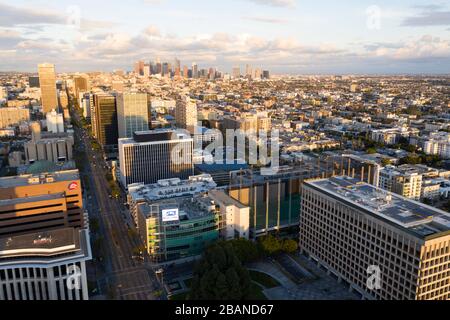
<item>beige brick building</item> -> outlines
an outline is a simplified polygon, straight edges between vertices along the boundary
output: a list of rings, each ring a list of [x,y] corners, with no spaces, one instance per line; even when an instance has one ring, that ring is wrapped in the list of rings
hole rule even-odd
[[[450,298],[450,214],[347,177],[336,177],[328,179],[306,181],[302,188],[302,202],[300,218],[300,249],[311,258],[337,276],[339,280],[345,282],[368,299],[409,300],[426,300],[431,299],[446,300]],[[380,286],[371,289],[368,282],[371,278],[370,267],[379,268]]]

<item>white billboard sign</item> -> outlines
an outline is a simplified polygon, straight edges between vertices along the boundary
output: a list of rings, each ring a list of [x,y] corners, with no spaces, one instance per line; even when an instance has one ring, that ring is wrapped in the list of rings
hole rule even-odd
[[[178,209],[165,209],[167,210],[162,210],[162,220],[163,222],[178,221],[179,219],[179,213]]]

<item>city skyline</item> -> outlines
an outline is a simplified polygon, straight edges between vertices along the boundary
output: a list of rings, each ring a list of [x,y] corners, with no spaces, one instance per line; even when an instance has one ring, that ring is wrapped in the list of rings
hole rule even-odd
[[[353,1],[338,4],[327,1],[311,4],[293,0],[237,0],[225,3],[209,3],[205,1],[184,2],[175,0],[132,0],[128,4],[78,1],[76,6],[66,0],[57,3],[16,1],[13,5],[0,0],[0,7],[3,17],[0,23],[0,71],[34,71],[37,63],[48,61],[55,64],[58,72],[89,71],[106,71],[116,69],[131,70],[133,62],[137,60],[154,60],[158,57],[163,61],[181,60],[181,65],[189,65],[194,61],[201,66],[216,67],[230,74],[234,65],[243,67],[247,64],[271,70],[275,74],[394,74],[447,73],[450,60],[450,7],[441,1],[424,2]]]

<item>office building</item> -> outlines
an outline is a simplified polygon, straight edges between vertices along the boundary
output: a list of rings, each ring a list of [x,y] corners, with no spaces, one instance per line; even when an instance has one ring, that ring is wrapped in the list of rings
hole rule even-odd
[[[67,109],[68,105],[68,96],[66,91],[64,90],[58,90],[58,104],[61,110],[62,109]]]
[[[192,76],[190,77],[194,78],[198,78],[199,77],[198,66],[195,62],[192,65]]]
[[[79,98],[79,102],[81,110],[82,108],[83,116],[84,118],[89,119],[91,118],[91,108],[90,103],[91,99],[90,96],[92,96],[88,93],[80,93]]]
[[[193,174],[193,139],[189,136],[178,133],[172,130],[150,130],[152,131],[134,132],[133,138],[119,139],[119,153],[121,182],[126,189],[130,184],[138,183],[151,184],[163,179],[175,178],[186,179]]]
[[[27,79],[29,79],[29,87],[32,88],[39,88],[40,86],[39,80],[39,76],[31,76]]]
[[[220,232],[223,228],[223,222],[220,211],[213,201],[206,194],[194,196],[182,197],[160,200],[150,203],[145,202],[137,204],[138,226],[139,234],[144,242],[151,259],[155,262],[160,263],[177,261],[182,262],[200,256],[207,246],[218,240],[220,236]]]
[[[241,74],[240,73],[240,67],[238,66],[234,67],[233,66],[232,73],[233,78],[238,79],[239,79]]]
[[[42,112],[45,114],[50,111],[58,108],[58,103],[56,85],[56,81],[55,68],[53,64],[44,63],[46,64],[39,64],[38,66],[39,80],[41,92]]]
[[[91,122],[94,121],[93,130],[95,130],[95,136],[98,142],[99,142],[106,152],[113,152],[117,148],[118,140],[118,130],[117,115],[116,96],[109,94],[93,94],[93,105],[95,110],[94,117],[91,118]]]
[[[139,61],[135,62],[134,68],[134,72],[138,75],[142,75],[144,74],[144,70],[145,62],[143,61]]]
[[[252,72],[252,68],[251,66],[247,64],[246,67],[246,71],[245,73],[246,77],[251,79],[253,75]]]
[[[8,236],[0,239],[0,300],[89,300],[86,269],[86,261],[91,260],[92,256],[90,248],[88,231],[71,228],[59,228],[61,229],[43,231],[14,236]]]
[[[84,228],[84,223],[82,197],[81,185],[78,170],[69,170],[37,175],[30,174],[0,178],[0,238],[40,231],[41,230],[50,230],[69,227],[76,228]]]
[[[159,200],[198,194],[207,192],[216,187],[216,184],[210,175],[204,174],[205,175],[190,176],[188,180],[183,180],[176,178],[160,180],[153,184],[136,183],[128,186],[128,203],[130,207],[130,212],[134,219],[136,225],[138,224],[137,217],[137,212],[136,210],[137,204],[144,202],[153,202]]]
[[[17,126],[23,122],[28,122],[30,119],[30,111],[28,108],[24,107],[6,107],[4,108],[0,108],[0,128],[16,127]]]
[[[367,299],[408,300],[429,300],[433,299],[446,300],[450,298],[449,270],[447,264],[450,254],[450,214],[361,182],[349,177],[335,177],[331,178],[304,182],[302,189],[302,203],[300,221],[300,250],[339,278]],[[380,281],[372,281],[373,271]]]
[[[176,110],[176,123],[178,128],[184,129],[188,130],[191,134],[194,134],[197,123],[197,106],[195,102],[189,96],[185,96],[177,101]]]
[[[83,75],[85,76],[78,76],[74,78],[74,85],[75,97],[79,97],[80,93],[84,92],[88,92],[90,90],[89,83],[89,79],[87,75]]]
[[[250,237],[253,239],[275,231],[282,235],[291,235],[298,232],[298,227],[300,211],[301,195],[301,186],[304,180],[321,176],[321,172],[317,171],[312,165],[305,165],[294,167],[285,166],[279,167],[276,174],[269,176],[261,175],[260,171],[243,170],[227,173],[230,177],[230,182],[227,191],[228,195],[245,206],[250,207]]]
[[[32,138],[30,141],[25,142],[24,146],[26,162],[27,164],[31,164],[37,161],[48,161],[56,163],[73,160],[73,153],[74,137],[66,133],[53,133],[41,132],[41,128],[39,122],[34,122],[31,124]]]
[[[118,130],[119,138],[132,138],[135,131],[146,131],[150,129],[151,123],[151,114],[149,111],[149,107],[148,98],[146,93],[119,93],[117,96],[117,112]]]

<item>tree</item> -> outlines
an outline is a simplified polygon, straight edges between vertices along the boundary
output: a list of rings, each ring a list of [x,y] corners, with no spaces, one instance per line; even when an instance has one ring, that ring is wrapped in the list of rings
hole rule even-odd
[[[235,251],[237,256],[242,263],[246,263],[258,260],[261,256],[257,246],[255,242],[251,241],[241,238],[242,239],[231,240],[230,242],[232,245]]]
[[[368,154],[375,154],[377,151],[375,147],[370,147],[372,148],[368,148],[367,151]]]
[[[259,243],[264,253],[268,255],[273,255],[278,253],[282,251],[282,244],[280,240],[273,236],[273,235],[269,234],[259,239]]]
[[[391,164],[391,161],[387,158],[382,158],[381,163],[383,167],[387,166]]]
[[[250,297],[250,289],[251,281],[249,273],[242,265],[231,243],[223,241],[220,241],[207,248],[203,255],[201,260],[197,263],[194,269],[194,275],[191,286],[191,290],[188,296],[188,300],[242,300]]]
[[[287,253],[293,253],[297,251],[298,247],[298,245],[296,241],[291,239],[287,239],[283,241],[282,246],[282,250]]]

